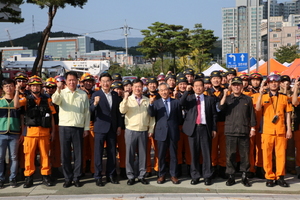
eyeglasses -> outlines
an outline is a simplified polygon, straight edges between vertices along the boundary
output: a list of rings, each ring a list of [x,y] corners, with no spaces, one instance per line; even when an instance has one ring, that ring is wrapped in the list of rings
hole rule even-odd
[[[3,88],[14,88],[16,86],[10,85],[4,85]]]
[[[20,82],[27,83],[27,80],[19,80],[21,79],[17,80],[17,82]]]

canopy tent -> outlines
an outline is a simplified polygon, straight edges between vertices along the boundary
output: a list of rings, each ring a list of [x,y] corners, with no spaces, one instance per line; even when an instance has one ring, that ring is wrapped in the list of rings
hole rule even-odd
[[[285,63],[281,64],[287,67],[289,67],[292,63],[283,62]]]
[[[226,72],[228,71],[217,63],[216,63],[214,64],[204,71],[202,73],[206,76],[210,76],[211,72],[216,71],[222,71]]]
[[[293,63],[284,71],[283,70],[282,75],[287,75],[291,77],[291,78],[295,78],[299,76],[300,74],[300,59],[298,58],[299,59],[295,59]]]
[[[265,76],[269,75],[267,73],[268,67],[268,63],[269,61],[270,62],[270,73],[276,71],[280,72],[280,73],[286,70],[288,68],[277,61],[275,59],[271,58],[268,62],[267,62],[266,62],[262,65],[259,67],[258,72]],[[256,69],[251,71],[249,72],[252,73],[256,71]]]

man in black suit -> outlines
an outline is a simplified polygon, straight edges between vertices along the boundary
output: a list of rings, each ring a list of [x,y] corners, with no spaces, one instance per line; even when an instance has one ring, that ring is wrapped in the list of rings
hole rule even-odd
[[[116,179],[116,138],[121,132],[121,115],[119,111],[119,105],[120,101],[117,93],[111,90],[112,79],[110,74],[106,73],[102,73],[99,78],[101,86],[101,90],[93,93],[90,104],[90,110],[95,116],[94,126],[95,138],[94,150],[95,158],[95,172],[94,177],[96,180],[96,186],[103,186],[102,177],[102,162],[104,146],[104,142],[106,141],[107,147],[107,157],[106,174],[107,182],[110,182],[114,184],[120,183]]]
[[[215,99],[209,96],[203,95],[204,87],[204,83],[202,79],[196,79],[193,84],[193,87],[189,85],[180,100],[181,105],[185,106],[186,110],[186,115],[185,120],[183,124],[183,132],[190,137],[188,138],[190,147],[192,160],[191,163],[191,178],[192,176],[191,184],[195,185],[199,183],[200,176],[200,164],[199,159],[201,150],[203,158],[202,171],[205,185],[212,185],[211,177],[213,173],[211,162],[211,145],[212,139],[216,134],[216,127],[217,115]],[[192,94],[192,88],[195,91]]]
[[[179,129],[180,122],[182,121],[182,114],[181,107],[179,101],[170,97],[170,89],[167,83],[163,83],[158,86],[159,93],[162,99],[155,100],[155,97],[150,97],[150,104],[148,108],[148,112],[151,117],[155,117],[156,123],[154,134],[154,139],[157,140],[158,150],[159,177],[156,183],[161,184],[165,182],[166,169],[166,165],[165,161],[168,148],[170,152],[170,168],[171,180],[173,184],[179,184],[180,182],[176,176],[177,172],[177,144],[180,136]]]

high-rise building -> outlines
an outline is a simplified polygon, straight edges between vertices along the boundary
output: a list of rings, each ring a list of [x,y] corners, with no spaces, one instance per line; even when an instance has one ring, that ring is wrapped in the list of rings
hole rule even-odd
[[[81,54],[89,53],[94,50],[94,43],[92,42],[90,37],[86,36],[79,36],[77,37],[67,37],[49,38],[45,52],[45,56],[46,55],[56,58],[66,58],[64,59],[70,58],[75,59],[80,58]]]
[[[224,62],[227,53],[244,53],[248,52],[250,57],[257,57],[256,53],[257,39],[257,32],[259,33],[257,29],[257,23],[259,26],[263,16],[263,11],[262,0],[260,0],[258,6],[256,0],[236,0],[236,7],[222,9],[222,55]],[[251,47],[248,50],[248,45]],[[257,10],[258,12],[258,19],[257,16]],[[258,48],[260,44],[259,41]],[[250,49],[250,52],[247,51]]]

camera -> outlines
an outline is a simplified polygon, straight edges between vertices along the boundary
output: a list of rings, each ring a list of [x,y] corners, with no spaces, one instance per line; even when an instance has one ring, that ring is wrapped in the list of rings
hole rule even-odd
[[[274,124],[278,121],[279,117],[278,115],[275,115],[272,120],[272,124],[273,122]]]

